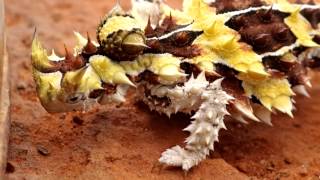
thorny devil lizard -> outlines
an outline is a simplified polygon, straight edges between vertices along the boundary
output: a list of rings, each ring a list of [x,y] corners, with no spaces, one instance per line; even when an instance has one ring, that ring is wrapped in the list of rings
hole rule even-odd
[[[320,20],[320,7],[312,1],[306,4],[299,2],[293,3],[283,0],[184,0],[182,11],[171,8],[160,0],[132,0],[132,9],[127,13],[117,4],[105,17],[97,28],[97,42],[76,33],[77,43],[72,53],[66,49],[65,57],[59,57],[54,52],[49,56],[35,35],[32,45],[32,58],[33,74],[37,87],[37,92],[43,106],[49,112],[83,111],[97,103],[104,105],[114,102],[119,103],[124,102],[128,88],[136,89],[137,97],[152,110],[169,116],[178,112],[192,114],[193,121],[185,130],[191,134],[185,141],[185,147],[175,146],[162,153],[160,163],[171,166],[178,166],[187,171],[198,164],[208,156],[209,152],[214,150],[214,142],[218,141],[219,129],[226,129],[224,118],[228,115],[241,122],[246,123],[248,119],[264,122],[271,125],[271,114],[277,111],[293,116],[294,102],[293,97],[297,94],[308,96],[307,87],[311,87],[308,71],[320,67],[320,33],[318,24]]]

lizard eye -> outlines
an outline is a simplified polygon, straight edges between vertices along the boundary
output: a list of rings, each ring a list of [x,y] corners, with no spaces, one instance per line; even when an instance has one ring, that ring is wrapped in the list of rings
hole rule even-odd
[[[82,93],[77,93],[70,95],[67,99],[67,103],[71,104],[75,104],[86,99],[85,95]]]

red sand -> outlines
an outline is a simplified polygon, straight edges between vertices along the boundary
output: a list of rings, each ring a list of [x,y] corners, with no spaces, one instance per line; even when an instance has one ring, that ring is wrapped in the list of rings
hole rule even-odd
[[[297,109],[294,120],[280,114],[273,118],[274,127],[270,127],[261,123],[252,123],[248,125],[244,125],[233,122],[227,123],[228,131],[222,131],[220,138],[220,143],[216,143],[216,150],[211,157],[192,170],[186,175],[177,168],[166,168],[161,170],[156,164],[160,155],[165,149],[182,142],[187,135],[181,130],[187,126],[190,120],[187,116],[179,115],[170,120],[165,117],[149,111],[146,107],[140,104],[135,104],[132,96],[125,105],[119,108],[111,106],[101,107],[85,114],[64,114],[49,115],[41,106],[35,94],[35,86],[31,76],[30,55],[30,48],[32,35],[36,26],[39,37],[46,47],[59,49],[58,53],[62,54],[63,42],[72,47],[75,42],[72,32],[77,29],[83,33],[89,32],[94,38],[95,30],[100,18],[113,6],[114,1],[104,0],[11,0],[7,0],[8,47],[11,64],[11,96],[12,100],[11,115],[12,120],[9,153],[9,163],[14,166],[7,175],[7,179],[180,179],[320,179],[320,93],[320,74],[313,81],[314,86],[311,91],[312,99],[297,97]],[[182,0],[168,0],[178,8]],[[78,116],[82,119],[77,124],[72,121],[74,116]]]

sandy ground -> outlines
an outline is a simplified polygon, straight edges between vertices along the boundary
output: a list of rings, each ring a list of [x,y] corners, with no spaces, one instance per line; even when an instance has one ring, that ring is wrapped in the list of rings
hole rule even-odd
[[[72,33],[74,29],[83,33],[89,32],[94,38],[95,30],[100,18],[113,6],[114,1],[102,0],[7,0],[8,49],[11,63],[11,96],[12,100],[11,115],[12,120],[9,150],[9,162],[7,179],[88,179],[205,179],[320,179],[320,93],[320,74],[316,75],[311,92],[312,99],[297,97],[297,109],[294,120],[280,114],[273,118],[273,128],[264,124],[254,123],[244,125],[233,122],[227,123],[228,131],[221,132],[220,143],[216,143],[216,151],[205,161],[185,175],[182,171],[176,168],[165,168],[161,170],[157,165],[157,159],[165,149],[182,142],[187,134],[181,131],[190,122],[189,117],[182,115],[178,115],[169,120],[165,117],[149,111],[144,105],[135,102],[132,95],[126,104],[119,108],[112,106],[101,107],[85,114],[63,114],[49,115],[41,106],[35,94],[35,86],[31,77],[30,54],[30,48],[32,35],[36,26],[40,38],[47,48],[57,48],[61,55],[64,42],[71,48],[75,42]],[[168,0],[170,4],[179,8],[180,0]]]

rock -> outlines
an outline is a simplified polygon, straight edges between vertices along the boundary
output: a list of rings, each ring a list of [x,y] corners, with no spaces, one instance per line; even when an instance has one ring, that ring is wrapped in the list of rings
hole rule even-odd
[[[292,164],[292,162],[289,158],[285,157],[284,159],[284,163],[288,165]]]
[[[293,127],[297,128],[301,128],[302,127],[301,124],[293,123]]]
[[[83,125],[84,120],[77,116],[74,116],[73,118],[73,122],[78,125]]]
[[[14,173],[15,169],[14,165],[12,163],[8,162],[6,166],[6,173]]]
[[[240,172],[244,173],[248,173],[250,170],[249,171],[250,168],[248,164],[244,163],[240,162],[242,163],[237,164],[236,167]]]
[[[273,162],[269,162],[266,167],[267,170],[270,171],[274,171],[275,169],[275,164]]]
[[[48,156],[50,154],[49,150],[45,147],[41,145],[37,146],[37,149],[38,153],[44,156]]]
[[[276,180],[280,180],[284,178],[287,178],[291,175],[287,172],[280,172],[278,173],[277,173],[275,178]]]
[[[299,169],[298,173],[299,173],[300,176],[304,177],[308,175],[308,169],[306,165],[302,165]]]
[[[17,90],[25,90],[27,88],[27,84],[25,82],[21,81],[22,82],[18,82],[17,87],[16,85]]]

